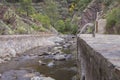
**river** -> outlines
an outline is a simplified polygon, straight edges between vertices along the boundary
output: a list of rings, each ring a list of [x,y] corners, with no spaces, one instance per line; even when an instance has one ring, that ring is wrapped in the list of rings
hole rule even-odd
[[[25,54],[21,55],[18,56],[12,59],[12,60],[2,64],[0,64],[0,71],[1,75],[0,76],[0,80],[31,80],[31,78],[37,76],[41,76],[50,77],[56,80],[78,80],[76,76],[77,74],[77,68],[75,56],[76,54],[76,40],[75,38],[71,38],[69,39],[65,37],[64,36],[64,41],[61,43],[60,44],[59,41],[56,46],[49,47],[49,50],[45,51],[44,54],[40,55],[39,54],[35,54],[34,50],[39,53],[38,51],[42,48],[37,47],[31,51],[25,52]],[[57,55],[61,56],[61,58],[57,56]],[[27,53],[29,52],[29,54]],[[52,53],[54,54],[51,54]],[[26,75],[28,76],[25,76]],[[59,45],[58,44],[59,43]]]

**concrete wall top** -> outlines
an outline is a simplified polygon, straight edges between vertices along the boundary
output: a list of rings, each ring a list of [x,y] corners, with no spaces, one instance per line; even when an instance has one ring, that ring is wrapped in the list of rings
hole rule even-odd
[[[111,63],[114,65],[115,69],[117,69],[117,70],[120,74],[120,35],[108,35],[96,34],[96,35],[95,39],[94,36],[93,38],[91,34],[82,34],[79,36],[81,40],[82,40],[86,43],[94,50],[99,53],[106,59]]]

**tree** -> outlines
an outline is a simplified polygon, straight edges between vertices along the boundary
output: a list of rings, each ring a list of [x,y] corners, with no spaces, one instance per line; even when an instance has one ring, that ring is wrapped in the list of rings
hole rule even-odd
[[[14,3],[19,2],[19,0],[6,0],[6,2]]]
[[[52,27],[53,25],[54,27],[54,25],[56,22],[60,17],[58,10],[58,6],[55,0],[45,0],[44,11],[44,12],[50,19]]]
[[[21,7],[26,13],[27,15],[28,16],[34,13],[35,11],[35,10],[32,5],[32,0],[22,0],[20,1]]]

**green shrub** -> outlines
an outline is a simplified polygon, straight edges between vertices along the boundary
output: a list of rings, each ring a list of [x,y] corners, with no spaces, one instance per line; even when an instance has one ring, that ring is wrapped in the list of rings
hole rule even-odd
[[[65,24],[65,32],[69,32],[70,31],[72,26],[71,25],[71,21],[68,17],[68,19],[66,19]]]
[[[32,5],[32,0],[20,0],[20,6],[23,11],[26,12],[27,16],[28,16],[35,13],[35,10],[33,6]]]
[[[50,20],[48,16],[46,15],[45,15],[38,13],[39,14],[35,14],[31,15],[31,17],[41,22],[42,24],[45,28],[49,28],[50,24]]]
[[[59,20],[56,22],[55,27],[58,31],[59,32],[66,34],[76,34],[77,30],[77,25],[73,24],[72,22],[72,25],[70,19],[65,20],[67,21]]]
[[[115,29],[117,25],[117,28],[119,23],[120,23],[120,9],[118,8],[113,8],[115,9],[111,10],[112,11],[108,13],[106,17],[107,21],[106,32],[109,33],[116,33]],[[119,27],[120,27],[120,26],[119,25]]]
[[[32,28],[36,31],[43,31],[43,32],[47,30],[44,28],[44,27],[32,25]]]
[[[77,30],[77,27],[79,27],[75,24],[70,22],[72,21],[68,18],[67,20],[66,18],[65,25],[65,33],[76,34]]]
[[[55,28],[59,31],[57,32],[62,32],[63,33],[65,28],[65,24],[63,20],[58,20],[55,24]]]
[[[82,10],[84,10],[86,7],[92,0],[80,0],[77,4],[79,9]]]
[[[108,6],[114,1],[112,0],[103,0],[101,1],[105,4],[104,5]]]
[[[15,33],[23,34],[27,33],[27,30],[23,27],[18,27],[16,31],[15,29]]]
[[[17,13],[20,15],[26,15],[26,12],[21,8],[17,8],[16,10],[16,14]]]
[[[78,25],[74,24],[72,26],[72,30],[71,28],[72,32],[71,33],[75,35],[76,34],[78,29]]]

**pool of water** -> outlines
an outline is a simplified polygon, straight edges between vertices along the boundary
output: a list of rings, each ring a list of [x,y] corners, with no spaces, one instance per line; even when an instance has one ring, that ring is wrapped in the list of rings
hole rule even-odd
[[[39,73],[49,77],[55,78],[53,79],[58,80],[72,80],[72,79],[76,74],[76,61],[72,59],[71,60],[63,61],[55,61],[53,66],[52,67],[46,66],[53,60],[49,59],[42,59],[38,57],[35,57],[31,59],[27,58],[28,59],[24,58],[18,58],[18,59],[16,58],[11,61],[0,65],[0,72],[3,73],[10,70],[30,70],[34,72],[35,70],[35,72],[39,72]],[[38,61],[41,60],[47,64],[45,65],[40,65]]]
[[[76,65],[74,60],[71,60],[67,61],[58,61],[54,63],[56,64],[52,67],[42,66],[38,67],[40,66],[36,67],[37,71],[39,71],[41,73],[47,75],[45,76],[49,76],[55,78],[57,80],[72,80],[72,77],[76,75]]]

